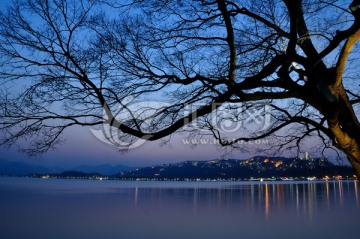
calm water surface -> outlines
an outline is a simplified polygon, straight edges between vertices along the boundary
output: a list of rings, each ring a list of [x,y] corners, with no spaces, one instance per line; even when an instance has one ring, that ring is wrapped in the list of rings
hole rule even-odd
[[[323,239],[358,239],[357,231],[360,225],[359,190],[359,182],[295,182],[287,183],[265,182],[238,182],[234,183],[194,182],[143,182],[35,179],[15,178],[0,178],[0,239],[20,239],[24,238],[39,239],[161,239],[223,239],[234,238],[257,239],[263,238],[286,239],[310,238]]]

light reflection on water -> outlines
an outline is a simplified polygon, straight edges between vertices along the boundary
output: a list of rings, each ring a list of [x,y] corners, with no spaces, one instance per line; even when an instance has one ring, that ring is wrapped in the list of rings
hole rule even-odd
[[[70,239],[115,238],[138,239],[166,238],[173,239],[210,238],[289,238],[293,239],[302,238],[358,238],[355,232],[360,217],[358,183],[353,181],[303,182],[238,182],[234,183],[212,182],[143,182],[71,180],[51,180],[8,178],[0,178],[0,238],[8,239],[33,238]]]

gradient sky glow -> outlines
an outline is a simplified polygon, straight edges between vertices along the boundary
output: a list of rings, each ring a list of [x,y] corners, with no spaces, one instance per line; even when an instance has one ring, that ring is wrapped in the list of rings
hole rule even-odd
[[[226,155],[222,150],[217,150],[215,145],[200,145],[193,149],[188,145],[183,145],[181,136],[176,136],[171,139],[169,144],[162,146],[160,141],[154,142],[148,142],[136,149],[124,153],[117,150],[114,146],[105,144],[99,140],[91,133],[89,128],[81,127],[74,128],[67,131],[63,137],[67,139],[65,143],[57,146],[56,150],[48,152],[40,157],[34,158],[28,158],[23,153],[16,151],[16,146],[8,150],[3,148],[0,151],[0,158],[15,161],[23,161],[34,164],[38,164],[46,166],[69,167],[85,164],[91,165],[104,164],[110,164],[114,165],[121,164],[132,166],[145,166],[158,164],[185,161],[186,160],[209,160]],[[244,158],[248,156],[236,152],[231,154],[226,154],[227,157]]]
[[[189,146],[185,146],[182,142],[182,136],[173,136],[169,145],[161,146],[161,141],[153,142],[147,142],[137,149],[124,153],[118,151],[114,146],[108,145],[100,141],[91,133],[90,128],[80,127],[73,127],[66,130],[63,137],[67,141],[63,144],[57,146],[55,150],[38,157],[30,158],[18,151],[17,145],[9,149],[0,148],[0,159],[4,159],[12,161],[24,161],[28,163],[47,166],[66,167],[70,167],[85,164],[92,165],[103,164],[110,164],[114,165],[121,164],[132,166],[141,166],[190,160],[209,160],[225,156],[222,150],[218,151],[214,145],[201,145],[195,148]],[[226,157],[245,158],[249,156],[237,153],[227,154]],[[14,0],[1,0],[0,5],[0,10],[4,8]]]
[[[91,133],[90,128],[82,127],[74,127],[66,130],[63,137],[67,141],[62,145],[58,145],[54,151],[51,151],[37,158],[28,158],[17,150],[16,146],[9,149],[0,148],[0,159],[4,159],[12,161],[24,161],[33,164],[37,164],[46,166],[68,168],[85,164],[90,165],[107,164],[116,165],[121,164],[131,166],[147,166],[155,164],[171,163],[189,160],[209,160],[224,157],[240,159],[245,159],[251,156],[257,155],[256,151],[252,153],[243,153],[236,151],[226,154],[225,150],[218,150],[218,147],[212,143],[205,145],[200,145],[193,149],[190,145],[185,145],[183,141],[185,136],[179,134],[172,137],[168,144],[161,146],[162,141],[152,142],[147,142],[143,145],[126,153],[119,152],[114,146],[108,145],[102,142]],[[1,0],[0,5],[0,10],[5,8],[3,7],[8,4],[13,0]],[[282,155],[285,156],[297,156],[295,155]],[[263,146],[259,145],[260,149]],[[308,149],[302,149],[305,151]]]

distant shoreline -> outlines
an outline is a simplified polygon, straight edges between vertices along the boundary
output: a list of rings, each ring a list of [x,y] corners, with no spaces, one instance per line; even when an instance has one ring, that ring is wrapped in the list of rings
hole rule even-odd
[[[10,175],[0,175],[0,178],[13,178],[44,179],[44,180],[48,179],[71,180],[80,180],[103,181],[121,181],[144,182],[290,182],[323,182],[330,181],[328,182],[337,181],[358,181],[358,179],[353,177],[340,177],[336,176],[327,178],[307,178],[303,177],[299,178],[261,178],[239,179],[199,179],[201,178],[196,179],[180,178],[173,179],[167,178],[169,179],[155,178],[127,178],[105,177],[107,176],[101,177],[54,177],[46,175],[41,175],[43,176],[37,175],[20,176]]]

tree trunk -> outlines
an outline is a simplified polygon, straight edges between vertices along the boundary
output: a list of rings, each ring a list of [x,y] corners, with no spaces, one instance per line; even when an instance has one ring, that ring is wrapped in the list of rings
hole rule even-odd
[[[335,146],[344,152],[352,166],[357,177],[360,179],[360,142],[358,142],[358,140],[351,138],[347,133],[343,132],[340,125],[333,127],[332,132],[334,133],[335,137]]]
[[[331,131],[333,135],[333,142],[336,147],[345,153],[349,161],[354,169],[356,175],[360,180],[360,126],[359,122],[348,97],[345,90],[342,84],[337,88],[338,96],[338,100],[335,105],[332,106],[330,117],[328,117],[328,124]]]
[[[360,158],[355,158],[354,156],[350,155],[348,155],[348,159],[351,164],[358,179],[360,179]],[[359,155],[360,151],[359,150],[355,153],[358,155]]]

